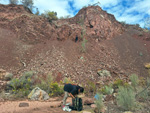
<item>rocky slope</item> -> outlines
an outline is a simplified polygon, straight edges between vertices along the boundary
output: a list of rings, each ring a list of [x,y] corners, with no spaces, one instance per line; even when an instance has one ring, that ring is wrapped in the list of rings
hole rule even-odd
[[[121,79],[125,78],[132,73],[136,73],[143,76],[147,75],[147,71],[144,67],[144,63],[149,62],[150,60],[150,51],[149,41],[146,37],[150,36],[149,34],[136,28],[129,26],[126,28],[116,21],[113,15],[109,14],[101,9],[99,6],[91,6],[81,9],[76,16],[72,18],[54,21],[49,24],[48,20],[40,16],[36,16],[22,6],[10,5],[0,5],[0,68],[8,71],[18,76],[25,71],[36,71],[38,75],[42,75],[47,74],[51,72],[56,76],[60,75],[60,78],[69,77],[76,81],[80,81],[87,82],[88,80],[92,80],[96,82],[100,82],[104,83],[110,80],[120,77]],[[112,77],[100,77],[97,73],[98,70],[102,70],[104,69],[110,71]],[[83,39],[89,40],[85,44],[85,52],[82,52]],[[76,36],[77,34],[80,39],[76,42],[74,41]],[[142,34],[142,38],[140,38],[139,34]]]

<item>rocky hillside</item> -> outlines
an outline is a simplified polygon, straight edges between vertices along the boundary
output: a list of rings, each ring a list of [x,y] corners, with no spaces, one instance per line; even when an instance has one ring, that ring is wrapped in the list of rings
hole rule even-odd
[[[98,6],[91,6],[84,8],[80,10],[76,16],[72,18],[64,20],[61,20],[54,22],[56,26],[58,34],[57,34],[60,39],[64,39],[68,38],[68,37],[72,39],[76,37],[74,36],[77,35],[81,38],[81,36],[84,32],[85,33],[85,37],[89,39],[90,38],[95,38],[99,40],[104,39],[108,39],[112,38],[117,35],[122,33],[124,31],[122,25],[118,22],[116,20],[114,16],[104,11]]]
[[[83,81],[92,80],[96,82],[106,82],[113,79],[120,77],[121,79],[126,77],[132,73],[136,73],[142,76],[147,76],[147,71],[144,67],[144,63],[150,62],[150,51],[149,40],[150,35],[146,33],[139,28],[132,26],[124,27],[121,23],[117,22],[114,16],[104,11],[98,6],[91,6],[81,9],[75,17],[67,19],[63,19],[55,21],[49,23],[47,19],[33,14],[27,9],[20,5],[0,5],[0,68],[19,76],[22,72],[31,70],[36,72],[40,75],[49,74],[47,73],[53,72],[55,76],[59,76],[60,78],[69,77],[76,81]],[[111,76],[106,78],[102,77],[97,74],[101,70],[106,70],[110,72]],[[76,36],[77,34],[80,39],[76,42],[74,41]],[[82,42],[85,38],[88,42]],[[86,49],[83,53],[82,49]]]

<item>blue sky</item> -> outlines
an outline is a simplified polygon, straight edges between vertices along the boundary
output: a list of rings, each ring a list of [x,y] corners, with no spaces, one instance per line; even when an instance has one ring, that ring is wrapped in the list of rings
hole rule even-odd
[[[34,0],[34,7],[35,5],[39,9],[41,13],[45,11],[46,10],[54,11],[58,13],[57,14],[58,17],[70,15],[73,16],[82,8],[85,6],[88,6],[88,4],[93,4],[99,2],[100,2],[100,5],[99,5],[101,8],[109,13],[113,14],[118,21],[124,21],[129,24],[140,24],[141,27],[145,26],[144,25],[144,20],[146,17],[150,17],[150,0]],[[0,0],[0,3],[7,4],[8,4],[8,0]]]

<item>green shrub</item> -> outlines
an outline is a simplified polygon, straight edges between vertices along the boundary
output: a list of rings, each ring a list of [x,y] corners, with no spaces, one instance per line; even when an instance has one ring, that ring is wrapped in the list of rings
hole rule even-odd
[[[114,80],[113,87],[114,88],[119,88],[119,87],[124,85],[124,84],[123,80],[119,79],[118,78],[115,82]]]
[[[142,100],[142,101],[146,101],[149,98],[149,94],[148,93],[149,93],[148,89],[144,90],[144,88],[140,88],[140,91],[141,93],[138,95],[138,99]],[[142,91],[142,92],[141,91]]]
[[[63,83],[68,84],[69,83],[73,83],[73,81],[69,78],[65,77],[63,81]]]
[[[122,87],[119,87],[119,89],[117,97],[117,104],[124,110],[133,110],[136,105],[135,95],[133,90],[131,89],[133,88],[128,88],[124,87],[120,86]]]
[[[141,87],[140,89],[138,88],[140,91],[136,94],[136,98],[142,99],[144,101],[149,99],[150,93],[150,79],[148,78],[147,77],[146,87],[145,88]]]
[[[31,89],[32,91],[33,86],[32,75],[33,77],[33,72],[29,71],[31,72],[26,72],[19,78],[15,78],[11,80],[9,86],[10,84],[11,88],[10,92],[12,92],[15,96],[19,98],[20,97],[24,97],[28,95],[30,91]]]
[[[36,87],[38,87],[43,90],[47,92],[48,93],[50,93],[50,85],[53,80],[52,73],[49,73],[48,76],[47,75],[45,79],[41,77],[39,78],[39,82],[41,83],[36,84]]]
[[[87,84],[87,89],[89,92],[93,92],[93,95],[96,91],[96,84],[94,82],[90,81],[87,82],[88,86]]]
[[[133,74],[130,76],[131,84],[136,91],[136,89],[137,85],[138,87],[139,80],[137,75],[135,74]]]
[[[11,73],[5,75],[5,80],[9,80],[8,81],[12,79],[13,78],[13,74]]]
[[[40,15],[48,19],[50,21],[48,22],[52,22],[52,20],[57,20],[58,19],[57,14],[57,12],[46,10],[48,11],[46,11]]]
[[[144,77],[140,77],[139,80],[139,85],[142,86],[146,86],[146,81]]]
[[[102,97],[103,99],[103,95],[98,93],[97,94],[96,100],[96,104],[98,111],[98,113],[100,113],[104,106],[103,101]]]
[[[19,88],[20,84],[20,82],[18,78],[15,78],[10,81],[10,86],[14,89],[12,90],[17,90]]]
[[[53,95],[57,96],[60,95],[64,93],[63,86],[58,86],[60,85],[56,82],[52,82],[50,85],[50,92],[49,95],[51,96],[55,96]]]
[[[23,78],[27,78],[25,79],[30,78],[33,76],[34,72],[32,71],[26,71],[28,72],[24,72],[23,74],[24,75],[20,77]]]
[[[113,88],[110,86],[105,86],[99,91],[104,95],[108,95],[113,93]]]

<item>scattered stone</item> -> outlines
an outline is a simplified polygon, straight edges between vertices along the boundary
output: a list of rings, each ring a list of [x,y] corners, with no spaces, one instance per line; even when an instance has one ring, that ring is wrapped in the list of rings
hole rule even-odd
[[[35,88],[34,88],[28,96],[29,99],[34,100],[46,100],[50,98],[48,94],[44,91],[42,90],[38,87],[37,87]]]
[[[91,104],[91,108],[96,108],[97,107],[96,104]]]
[[[93,112],[86,111],[81,112],[84,113],[91,113]]]
[[[126,113],[134,113],[130,111],[125,111],[127,112],[123,112]]]
[[[110,71],[106,70],[98,70],[97,74],[100,76],[104,77],[105,76],[111,76],[111,75]]]
[[[29,107],[29,103],[21,103],[20,102],[19,107]]]

